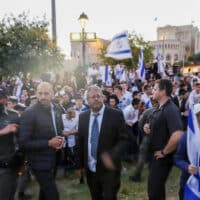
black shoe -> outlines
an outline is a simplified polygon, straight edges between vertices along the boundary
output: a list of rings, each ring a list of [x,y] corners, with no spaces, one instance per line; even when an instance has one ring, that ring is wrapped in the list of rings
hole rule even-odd
[[[32,198],[32,195],[28,194],[19,194],[18,196],[18,200],[28,200]]]
[[[80,179],[80,184],[84,184],[84,178],[83,175]]]
[[[141,182],[141,177],[139,176],[130,176],[129,179],[130,181],[135,182]]]

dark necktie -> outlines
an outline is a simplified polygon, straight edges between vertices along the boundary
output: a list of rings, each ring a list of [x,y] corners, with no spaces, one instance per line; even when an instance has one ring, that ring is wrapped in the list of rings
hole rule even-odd
[[[96,160],[97,154],[98,141],[99,135],[99,127],[97,118],[99,115],[99,113],[95,114],[93,114],[94,118],[91,131],[91,153],[92,157]]]

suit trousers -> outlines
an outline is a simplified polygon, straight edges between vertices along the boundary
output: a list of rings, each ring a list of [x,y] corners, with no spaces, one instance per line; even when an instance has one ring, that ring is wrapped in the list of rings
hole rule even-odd
[[[0,168],[0,199],[3,200],[14,200],[15,190],[16,192],[17,180],[17,174],[14,170],[7,168]]]
[[[87,172],[87,183],[89,187],[92,199],[93,200],[117,200],[117,194],[120,187],[120,172],[118,171],[109,171],[98,173],[91,172],[89,169]]]
[[[40,189],[39,200],[59,200],[59,196],[56,185],[55,181],[54,172],[53,170],[46,170],[42,171],[38,170],[33,170],[33,172],[40,186]]]
[[[173,165],[173,161],[171,157],[168,157],[157,159],[153,156],[152,155],[152,160],[150,161],[150,165],[148,181],[148,194],[149,200],[165,200],[165,184],[169,174],[171,170]]]

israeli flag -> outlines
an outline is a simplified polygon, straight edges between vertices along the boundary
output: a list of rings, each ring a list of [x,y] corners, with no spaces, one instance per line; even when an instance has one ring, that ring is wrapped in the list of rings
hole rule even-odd
[[[104,67],[103,76],[102,82],[106,84],[106,86],[112,86],[112,78],[110,72],[111,68],[110,70],[110,66],[107,65]]]
[[[139,79],[144,80],[145,78],[145,67],[144,60],[143,51],[144,50],[140,49],[139,58],[139,75],[138,73]]]
[[[160,74],[161,77],[166,76],[164,68],[165,68],[165,65],[162,59],[161,54],[159,48],[157,50],[157,59],[158,69],[157,73]]]
[[[145,105],[147,109],[151,107],[151,103],[149,99],[145,104]]]
[[[128,83],[129,82],[129,78],[128,77],[125,69],[124,68],[121,74],[121,76],[119,82],[122,83],[120,82],[124,82]]]
[[[190,163],[196,166],[200,169],[199,160],[200,162],[200,150],[199,146],[200,142],[200,130],[198,127],[196,116],[194,115],[193,108],[190,108],[189,113],[188,119],[187,138],[187,152]],[[185,187],[184,196],[184,200],[200,200],[200,170],[199,170],[197,175],[191,175],[188,180]]]
[[[107,54],[106,52],[105,57],[110,57],[117,60],[121,60],[125,59],[132,58],[132,52],[129,43],[128,39],[128,35],[127,32],[123,32],[116,35],[112,38],[111,42],[108,47],[107,50]]]

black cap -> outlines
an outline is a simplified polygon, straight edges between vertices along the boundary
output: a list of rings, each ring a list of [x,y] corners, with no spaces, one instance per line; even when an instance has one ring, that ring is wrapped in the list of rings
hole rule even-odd
[[[11,101],[18,102],[18,100],[16,96],[9,96],[9,100]]]
[[[19,111],[23,111],[27,108],[26,107],[24,104],[20,103],[18,103],[14,108],[15,110]]]

